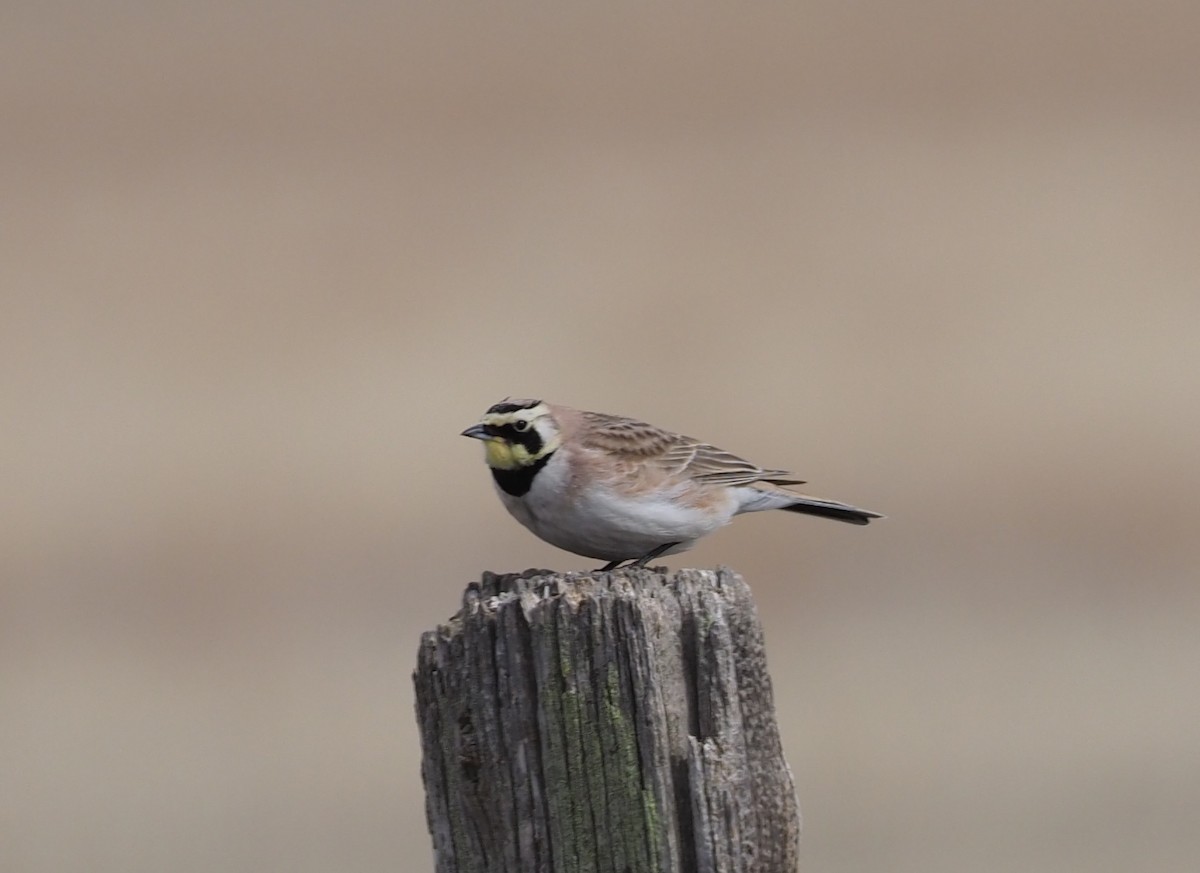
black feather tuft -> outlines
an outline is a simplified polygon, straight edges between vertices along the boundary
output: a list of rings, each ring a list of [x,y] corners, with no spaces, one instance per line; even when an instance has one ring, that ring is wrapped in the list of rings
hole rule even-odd
[[[509,414],[536,407],[543,401],[539,400],[532,400],[505,398],[507,399],[488,408],[487,414]]]

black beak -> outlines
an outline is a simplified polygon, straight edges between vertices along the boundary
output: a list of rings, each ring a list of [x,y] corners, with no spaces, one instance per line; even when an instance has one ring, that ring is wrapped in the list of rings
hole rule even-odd
[[[487,440],[493,438],[487,432],[484,425],[480,424],[476,424],[468,428],[461,433],[462,436],[482,440]]]

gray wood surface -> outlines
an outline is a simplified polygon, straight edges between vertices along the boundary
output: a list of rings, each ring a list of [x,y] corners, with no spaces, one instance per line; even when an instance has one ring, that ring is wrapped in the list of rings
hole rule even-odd
[[[437,873],[728,873],[791,873],[796,869],[800,821],[792,777],[782,754],[760,625],[748,587],[736,573],[686,569],[670,576],[648,569],[589,574],[557,574],[542,570],[504,576],[489,574],[467,588],[462,609],[448,623],[422,636],[414,681],[423,752],[422,774]]]

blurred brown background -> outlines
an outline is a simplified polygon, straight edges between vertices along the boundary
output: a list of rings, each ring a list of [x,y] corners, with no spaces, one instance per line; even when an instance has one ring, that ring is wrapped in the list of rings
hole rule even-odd
[[[866,530],[781,514],[741,519],[672,566],[733,565],[754,587],[765,622],[784,736],[806,816],[804,871],[1193,871],[1200,852],[1200,596],[1197,591],[1200,454],[1200,5],[1176,3],[832,3],[711,9],[485,5],[9,2],[0,14],[0,365],[0,708],[0,866],[11,871],[429,871],[410,683],[418,634],[448,616],[480,570],[592,565],[539,543],[502,512],[476,446],[456,434],[507,393],[643,417],[810,478],[812,491],[890,514]]]

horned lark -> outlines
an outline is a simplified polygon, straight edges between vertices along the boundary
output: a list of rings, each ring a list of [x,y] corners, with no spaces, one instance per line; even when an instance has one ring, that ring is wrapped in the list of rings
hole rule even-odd
[[[610,562],[602,570],[611,570],[628,560],[638,567],[659,556],[683,552],[740,513],[779,509],[862,525],[882,515],[843,503],[803,495],[780,486],[803,484],[785,470],[762,468],[711,445],[628,418],[579,410],[538,400],[508,399],[489,408],[479,423],[466,429],[462,435],[484,441],[485,456],[499,495],[510,514],[545,542],[577,554]]]

